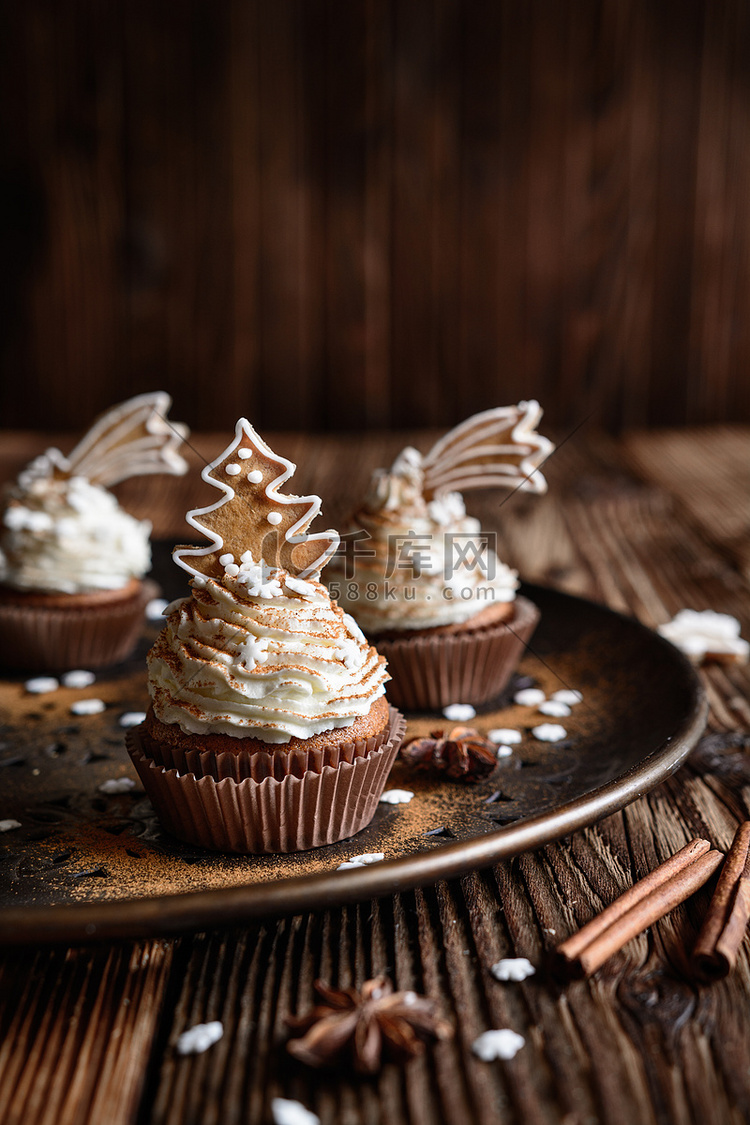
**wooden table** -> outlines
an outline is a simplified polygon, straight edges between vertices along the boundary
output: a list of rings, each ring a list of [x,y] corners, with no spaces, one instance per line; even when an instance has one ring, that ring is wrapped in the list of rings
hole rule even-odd
[[[686,955],[699,920],[690,906],[680,908],[630,944],[591,979],[556,991],[539,977],[500,986],[488,967],[503,955],[526,956],[537,965],[548,950],[693,835],[705,835],[726,849],[738,821],[750,814],[750,678],[747,667],[713,665],[701,672],[711,704],[710,730],[744,735],[707,744],[671,779],[621,812],[559,843],[464,878],[375,901],[225,931],[83,948],[9,948],[0,953],[0,1119],[4,1125],[259,1125],[270,1120],[271,1097],[293,1097],[335,1125],[509,1123],[641,1125],[746,1122],[750,1117],[750,970],[747,942],[733,974],[723,983],[697,990],[686,971]],[[579,430],[548,464],[549,494],[541,499],[515,496],[497,512],[497,499],[475,493],[469,507],[500,533],[501,554],[528,579],[601,601],[654,627],[685,607],[726,611],[740,618],[744,637],[750,634],[750,430],[717,429],[629,435],[619,442]],[[356,1080],[348,1071],[324,1076],[290,1062],[283,1047],[286,1020],[296,996],[310,996],[312,979],[355,984],[380,972],[439,999],[457,1034],[404,1067],[388,1063],[374,1080]],[[385,464],[409,438],[425,448],[429,435],[313,439],[291,434],[272,443],[301,466],[294,485],[319,491],[334,526],[375,465]],[[195,475],[185,481],[131,482],[120,489],[129,507],[152,515],[158,535],[182,535],[183,511],[201,500]],[[511,1062],[482,1063],[470,1053],[474,1038],[489,1027],[513,1027],[527,1043]],[[225,1036],[205,1054],[179,1058],[173,1045],[184,1028],[221,1019]],[[5,435],[0,466],[5,476],[44,444],[38,435]],[[225,439],[203,436],[192,441],[198,453],[216,455]]]

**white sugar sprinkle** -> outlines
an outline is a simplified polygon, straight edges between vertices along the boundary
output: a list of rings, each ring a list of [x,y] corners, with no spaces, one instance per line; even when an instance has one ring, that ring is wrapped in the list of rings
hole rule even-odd
[[[383,803],[396,804],[407,803],[412,800],[414,796],[414,792],[401,789],[386,790],[381,796],[379,801]]]
[[[80,669],[70,671],[64,674],[61,678],[62,683],[66,688],[79,689],[89,687],[95,682],[96,678],[95,674],[90,671]]]
[[[495,1029],[486,1032],[479,1036],[472,1045],[472,1052],[484,1061],[492,1061],[498,1059],[506,1061],[513,1059],[518,1052],[525,1044],[525,1038],[511,1029]]]
[[[527,958],[504,958],[491,966],[492,975],[499,981],[523,981],[528,977],[535,974],[535,968]]]
[[[235,476],[239,474],[241,470],[241,468],[238,464],[234,463],[226,464],[226,470],[227,475],[231,476]]]
[[[33,694],[43,694],[52,692],[58,689],[59,683],[57,679],[53,677],[42,677],[33,678],[26,681],[24,686],[27,692]]]
[[[120,716],[119,725],[122,728],[129,728],[137,726],[146,720],[146,712],[125,712]]]
[[[116,795],[130,791],[135,788],[135,781],[129,777],[123,777],[115,779],[109,779],[98,786],[98,790],[104,794],[109,795]]]
[[[350,857],[349,860],[342,863],[338,866],[337,870],[343,870],[355,868],[360,868],[384,860],[384,853],[364,853],[360,855]]]
[[[234,562],[234,555],[231,553],[225,553],[219,556],[219,562],[221,566],[227,566]]]
[[[517,692],[514,697],[514,702],[519,705],[524,706],[537,706],[546,699],[546,695],[541,689],[535,688],[526,688]]]
[[[106,710],[106,705],[101,699],[95,698],[89,698],[76,701],[70,705],[70,709],[71,713],[81,716],[100,714]]]
[[[443,708],[443,716],[450,721],[457,722],[461,722],[469,720],[475,717],[476,711],[472,705],[463,703],[452,703]]]
[[[154,598],[147,603],[145,611],[148,621],[160,621],[169,604],[165,598]]]
[[[21,822],[13,819],[4,819],[0,821],[0,833],[7,832],[22,827]]]
[[[180,1035],[176,1043],[176,1052],[183,1055],[202,1053],[222,1038],[223,1034],[223,1024],[219,1021],[213,1021],[208,1023],[196,1025]]]
[[[559,718],[571,715],[571,709],[565,702],[554,700],[547,700],[539,705],[538,710],[541,714]]]
[[[537,740],[547,742],[557,742],[567,738],[567,732],[565,728],[558,724],[545,723],[532,728],[532,734]]]
[[[277,1097],[272,1099],[271,1109],[274,1125],[320,1125],[320,1118],[297,1101]]]
[[[583,696],[580,691],[572,689],[562,689],[553,693],[551,697],[552,701],[563,703],[569,706],[574,706],[582,701]]]
[[[519,744],[522,740],[522,733],[514,729],[504,728],[496,728],[488,731],[488,737],[491,741],[508,745]]]

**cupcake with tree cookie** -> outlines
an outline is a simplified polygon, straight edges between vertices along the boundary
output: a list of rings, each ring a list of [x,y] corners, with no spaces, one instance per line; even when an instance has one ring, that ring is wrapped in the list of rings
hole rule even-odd
[[[389,695],[398,706],[415,710],[438,710],[454,701],[480,705],[496,697],[504,689],[539,619],[538,607],[517,593],[519,576],[497,558],[493,536],[482,534],[479,521],[467,515],[460,490],[486,487],[544,493],[547,484],[539,468],[555,447],[535,431],[543,411],[532,401],[476,414],[441,438],[425,457],[412,447],[405,448],[389,470],[376,470],[364,501],[352,516],[329,577],[331,591],[387,659],[392,679]]]
[[[214,504],[188,512],[187,522],[210,540],[206,547],[176,547],[173,559],[190,574],[191,593],[166,609],[167,624],[148,656],[151,706],[143,725],[129,732],[127,748],[163,826],[178,838],[213,849],[244,853],[291,852],[334,842],[361,830],[372,818],[403,735],[405,721],[385,700],[386,662],[367,641],[353,619],[332,602],[319,574],[339,543],[336,531],[308,531],[321,506],[318,496],[296,496],[280,491],[296,467],[273,452],[245,419],[238,420],[234,441],[202,473],[203,479],[223,494]]]
[[[139,395],[102,414],[67,458],[54,447],[35,459],[4,489],[0,520],[0,664],[13,670],[60,671],[81,667],[99,668],[128,658],[141,632],[146,602],[156,593],[154,584],[144,579],[151,566],[149,521],[138,520],[123,510],[108,488],[130,477],[155,473],[184,474],[188,465],[177,449],[188,434],[187,426],[166,419],[172,401],[164,391]]]

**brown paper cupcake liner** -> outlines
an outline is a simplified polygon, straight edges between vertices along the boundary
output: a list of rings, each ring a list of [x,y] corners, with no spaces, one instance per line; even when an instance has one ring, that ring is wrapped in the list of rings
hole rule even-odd
[[[478,630],[428,636],[375,640],[378,652],[385,656],[392,679],[388,686],[388,698],[397,706],[409,710],[440,710],[448,704],[458,702],[480,705],[496,697],[506,685],[536,627],[540,615],[536,606],[526,598],[516,597],[515,614],[509,622],[496,624]]]
[[[154,738],[144,729],[139,736],[144,754],[166,770],[175,769],[180,774],[193,773],[196,777],[211,776],[218,782],[229,777],[239,782],[249,777],[258,783],[269,777],[279,780],[290,774],[300,778],[310,770],[319,774],[326,765],[336,769],[343,762],[352,763],[357,756],[362,757],[379,748],[386,739],[389,730],[388,726],[370,739],[329,745],[315,750],[296,749],[287,751],[282,744],[275,751],[228,751],[219,753],[171,746]]]
[[[60,672],[76,668],[99,668],[121,662],[129,657],[136,645],[142,629],[146,604],[158,592],[155,584],[145,579],[135,594],[122,601],[96,607],[76,606],[71,608],[24,605],[0,599],[0,666],[14,670]]]
[[[324,764],[319,773],[309,769],[301,778],[289,773],[280,780],[269,775],[259,782],[249,776],[239,781],[230,776],[217,781],[209,774],[199,777],[159,764],[145,752],[139,727],[127,732],[127,747],[142,783],[164,828],[177,838],[213,850],[249,854],[283,853],[306,850],[335,842],[358,832],[371,821],[405,732],[405,718],[393,707],[389,708],[389,725],[379,746],[368,751],[366,742],[348,744],[357,750],[348,761],[345,757],[336,768]]]

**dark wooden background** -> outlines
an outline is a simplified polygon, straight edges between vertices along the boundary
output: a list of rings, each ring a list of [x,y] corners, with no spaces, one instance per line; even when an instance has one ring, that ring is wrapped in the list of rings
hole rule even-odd
[[[226,430],[242,412],[264,427],[339,429],[449,424],[478,409],[532,395],[543,401],[552,427],[573,426],[592,411],[607,427],[750,419],[750,10],[747,0],[29,0],[4,0],[0,25],[0,228],[5,246],[0,307],[0,425],[75,428],[126,394],[162,385],[174,394],[176,415],[198,428]]]

